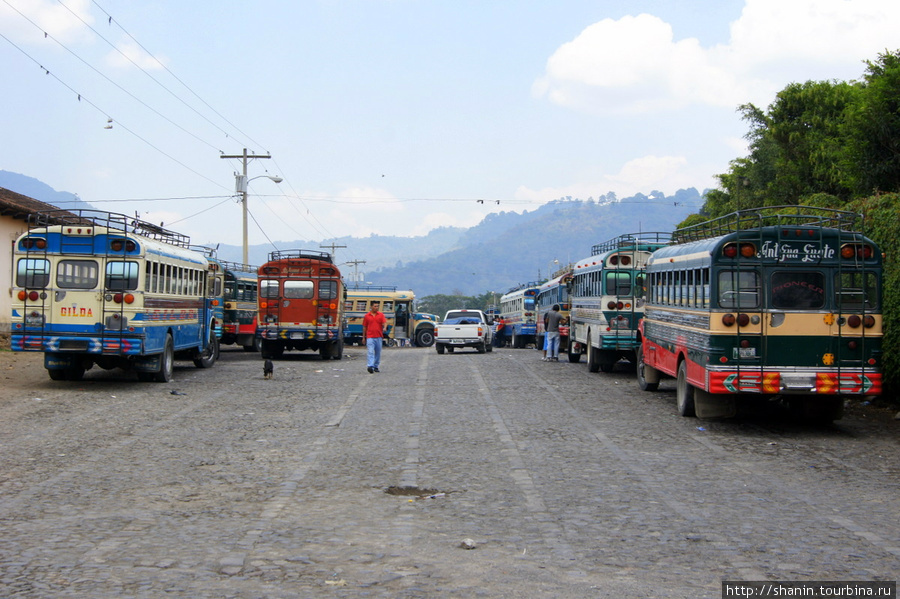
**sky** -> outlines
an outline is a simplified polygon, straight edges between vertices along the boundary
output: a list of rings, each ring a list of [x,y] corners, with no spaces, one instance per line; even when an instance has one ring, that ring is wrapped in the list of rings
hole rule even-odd
[[[242,244],[242,206],[234,184],[244,162],[222,156],[271,156],[248,160],[248,243],[290,248],[279,242],[384,235],[418,236],[438,226],[475,226],[490,212],[533,210],[560,197],[589,198],[713,188],[730,161],[746,155],[746,125],[737,109],[748,102],[765,109],[786,84],[811,80],[859,80],[880,52],[900,50],[900,2],[893,0],[353,0],[0,0],[0,71],[4,85],[0,115],[0,169],[35,177],[57,190],[72,192],[99,209],[138,216],[189,236],[197,243]]]

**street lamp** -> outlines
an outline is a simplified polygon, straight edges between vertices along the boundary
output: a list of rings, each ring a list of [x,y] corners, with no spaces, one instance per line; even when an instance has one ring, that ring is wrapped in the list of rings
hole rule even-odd
[[[248,179],[246,172],[242,174],[235,174],[236,182],[236,191],[242,194],[242,214],[243,260],[243,264],[249,265],[248,254],[248,210],[247,206],[248,196],[248,186],[250,181],[260,178],[268,178],[277,184],[282,182],[283,178],[271,175],[261,175]]]

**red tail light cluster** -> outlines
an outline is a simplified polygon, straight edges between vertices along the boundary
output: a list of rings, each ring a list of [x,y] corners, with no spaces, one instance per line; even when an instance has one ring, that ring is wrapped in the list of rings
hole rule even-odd
[[[724,256],[727,258],[735,258],[739,255],[744,258],[751,258],[757,256],[757,249],[755,244],[743,242],[741,243],[729,243],[724,246],[722,251]]]
[[[46,299],[46,293],[33,290],[32,291],[20,290],[17,295],[17,296],[20,301],[25,301],[26,299],[33,302],[39,299]]]
[[[745,327],[749,325],[751,320],[749,315],[741,313],[736,316],[730,313],[728,314],[724,314],[722,318],[722,322],[725,326],[730,327],[736,324],[741,327]]]
[[[22,240],[20,245],[23,249],[28,250],[36,249],[41,250],[46,249],[47,245],[47,241],[43,238],[33,237],[27,237]]]
[[[135,298],[134,295],[129,293],[125,294],[120,293],[116,293],[113,297],[113,301],[118,304],[124,303],[127,304],[132,304]]]
[[[847,317],[846,322],[847,325],[852,328],[857,328],[863,325],[867,328],[871,328],[875,326],[876,322],[875,317],[871,315],[866,315],[863,317],[854,314]]]
[[[859,243],[852,243],[841,246],[841,258],[846,259],[852,259],[867,260],[872,258],[874,254],[874,250],[871,245]]]
[[[133,240],[120,238],[115,238],[110,241],[110,249],[115,252],[122,252],[123,250],[128,252],[132,252],[137,248],[136,244]]]

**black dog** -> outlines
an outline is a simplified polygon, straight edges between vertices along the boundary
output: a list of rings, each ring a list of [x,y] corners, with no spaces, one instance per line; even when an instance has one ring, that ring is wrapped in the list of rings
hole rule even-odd
[[[274,367],[273,362],[269,359],[264,360],[264,366],[263,370],[265,379],[270,379],[273,377],[273,373]]]

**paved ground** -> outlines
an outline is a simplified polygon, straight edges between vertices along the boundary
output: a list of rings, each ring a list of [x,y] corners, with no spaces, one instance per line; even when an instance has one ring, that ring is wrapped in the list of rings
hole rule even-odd
[[[797,423],[773,409],[722,423],[677,417],[671,384],[658,393],[641,393],[627,367],[612,374],[589,374],[585,364],[544,363],[533,349],[439,355],[432,349],[386,348],[381,374],[366,374],[364,349],[353,347],[341,361],[322,361],[310,353],[290,353],[276,363],[274,380],[264,380],[258,355],[229,350],[211,371],[178,362],[173,384],[140,383],[122,371],[90,371],[81,383],[50,382],[37,355],[0,353],[0,597],[292,598],[297,597],[720,597],[722,580],[895,580],[900,569],[900,424],[889,411],[853,402],[845,419],[830,427]]]

